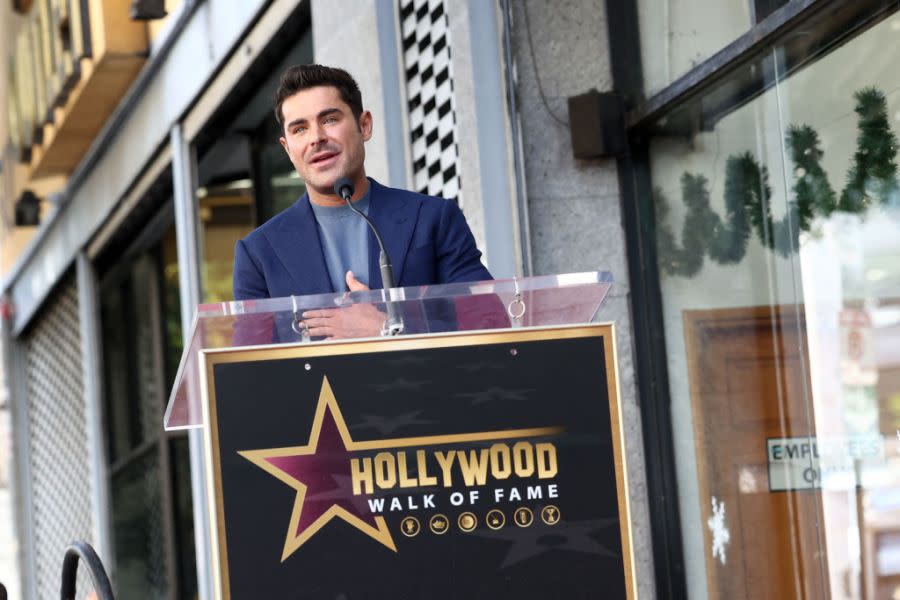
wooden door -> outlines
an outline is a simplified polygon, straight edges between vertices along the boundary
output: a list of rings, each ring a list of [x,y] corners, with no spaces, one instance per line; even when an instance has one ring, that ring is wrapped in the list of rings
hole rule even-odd
[[[767,464],[767,438],[815,435],[806,358],[805,325],[796,307],[755,307],[751,308],[685,312],[684,319],[704,535],[709,597],[733,600],[780,600],[825,599],[829,598],[824,536],[819,534],[822,515],[820,491],[814,490],[769,492]],[[724,509],[729,538],[724,555],[713,556],[713,497]]]

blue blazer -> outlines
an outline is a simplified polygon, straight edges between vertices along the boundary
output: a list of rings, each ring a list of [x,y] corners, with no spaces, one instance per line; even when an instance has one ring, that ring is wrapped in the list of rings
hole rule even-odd
[[[370,203],[368,215],[380,231],[393,265],[397,287],[485,280],[493,279],[481,262],[481,253],[461,211],[455,203],[443,199],[383,186],[370,178]],[[334,292],[328,272],[320,240],[317,223],[306,193],[294,204],[237,242],[235,252],[233,287],[235,300],[317,294]],[[369,231],[369,288],[376,289],[383,287],[378,265],[379,250],[376,239]]]

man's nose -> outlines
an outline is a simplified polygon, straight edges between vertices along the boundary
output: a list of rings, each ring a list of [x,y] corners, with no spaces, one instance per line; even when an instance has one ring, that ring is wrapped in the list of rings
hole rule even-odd
[[[314,143],[319,144],[325,141],[327,138],[324,126],[321,124],[317,124],[314,129],[315,139]]]

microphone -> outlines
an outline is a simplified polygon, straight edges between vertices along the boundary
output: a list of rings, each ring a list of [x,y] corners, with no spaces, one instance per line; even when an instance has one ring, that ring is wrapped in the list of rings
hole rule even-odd
[[[353,205],[351,198],[355,190],[354,183],[345,176],[338,179],[334,184],[333,189],[337,196],[343,199],[351,210],[365,220],[375,237],[380,249],[379,260],[379,267],[383,284],[383,289],[387,291],[385,299],[388,317],[385,323],[382,334],[391,336],[398,335],[403,332],[404,326],[391,295],[390,290],[395,287],[392,263],[386,250],[380,233],[369,217]]]

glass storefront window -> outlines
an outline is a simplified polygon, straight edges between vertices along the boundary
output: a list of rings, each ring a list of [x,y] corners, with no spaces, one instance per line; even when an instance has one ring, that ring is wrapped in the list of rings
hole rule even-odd
[[[106,381],[105,397],[109,446],[109,469],[113,539],[118,589],[147,599],[165,597],[172,583],[169,570],[171,559],[167,546],[166,516],[168,500],[165,485],[168,457],[159,443],[166,438],[158,425],[162,412],[161,398],[164,394],[163,338],[160,323],[161,271],[157,252],[143,252],[108,277],[101,287],[101,321],[103,325],[103,346]]]
[[[251,232],[256,225],[290,206],[305,192],[305,187],[277,140],[278,134],[266,123],[261,128],[268,136],[257,135],[255,143],[248,143],[246,138],[234,136],[225,138],[216,144],[200,164],[201,180],[204,184],[198,189],[199,215],[202,237],[204,302],[232,301],[232,269],[236,242]],[[223,163],[218,159],[223,155],[232,156],[227,170],[221,170]],[[267,114],[267,118],[274,122],[274,118]]]
[[[127,252],[102,280],[100,294],[110,495],[116,589],[137,598],[194,597],[197,590],[189,459],[187,439],[183,432],[167,434],[160,427],[165,391],[172,387],[181,353],[181,332],[177,258],[174,226],[169,224],[149,248]]]
[[[232,300],[232,268],[235,242],[246,235],[253,229],[253,197],[250,179],[237,179],[223,185],[200,188],[203,193],[199,200],[200,209],[199,216],[203,238],[203,286],[205,302],[218,302]]]
[[[141,454],[128,461],[112,475],[110,485],[113,514],[112,526],[116,551],[116,585],[119,592],[136,598],[149,600],[168,597],[170,583],[167,571],[167,562],[163,513],[160,490],[160,466],[156,453],[150,452]]]
[[[727,0],[712,2],[705,0],[637,0],[638,18],[640,26],[642,65],[644,79],[645,95],[649,97],[655,94],[735,40],[786,2],[788,0]]]
[[[900,39],[900,18],[895,11],[831,51],[796,68],[787,69],[784,48],[771,47],[762,60],[772,77],[756,95],[736,94],[733,106],[716,105],[719,112],[686,131],[656,130],[649,146],[679,493],[689,598],[808,599],[900,598],[900,290],[900,186],[897,166],[900,134],[900,77],[892,51]],[[682,17],[711,17],[718,9],[689,10]]]

